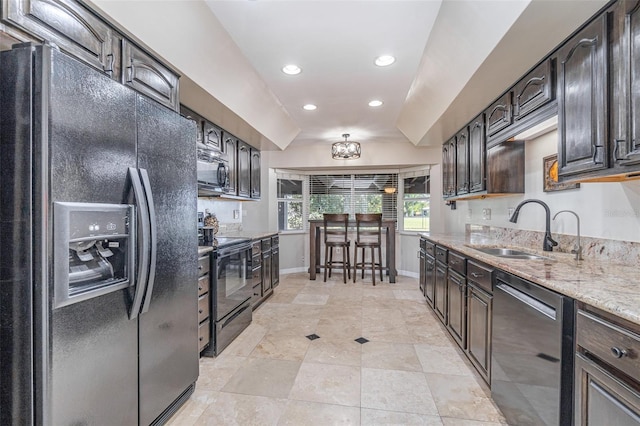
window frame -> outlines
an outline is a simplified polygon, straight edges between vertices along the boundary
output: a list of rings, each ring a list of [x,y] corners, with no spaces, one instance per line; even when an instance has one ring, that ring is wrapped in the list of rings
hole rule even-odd
[[[430,222],[431,214],[430,191],[423,197],[415,197],[407,198],[404,189],[405,185],[404,184],[404,180],[424,176],[428,183],[430,180],[430,175],[429,170],[425,170],[418,173],[401,174],[398,178],[401,194],[398,198],[398,211],[402,211],[402,220],[398,219],[398,230],[401,232],[417,234],[431,231]],[[405,208],[405,203],[409,201],[417,201],[428,202],[429,206],[429,227],[426,229],[405,229],[405,218],[404,214]]]

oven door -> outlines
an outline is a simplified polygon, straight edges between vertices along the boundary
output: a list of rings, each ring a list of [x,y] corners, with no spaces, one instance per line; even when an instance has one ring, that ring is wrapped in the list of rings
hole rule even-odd
[[[246,302],[251,298],[253,289],[251,283],[251,268],[248,256],[251,250],[249,244],[239,244],[226,248],[218,249],[216,264],[215,278],[216,298],[214,306],[216,321],[221,321],[225,316],[229,315],[232,311]]]

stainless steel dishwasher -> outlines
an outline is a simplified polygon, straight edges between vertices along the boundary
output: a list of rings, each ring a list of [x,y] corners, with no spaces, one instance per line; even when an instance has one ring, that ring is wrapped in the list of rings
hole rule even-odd
[[[491,385],[492,397],[505,416],[509,424],[522,426],[529,425],[572,425],[573,349],[573,317],[574,307],[572,299],[502,271],[497,271],[495,275],[492,350],[492,370]]]

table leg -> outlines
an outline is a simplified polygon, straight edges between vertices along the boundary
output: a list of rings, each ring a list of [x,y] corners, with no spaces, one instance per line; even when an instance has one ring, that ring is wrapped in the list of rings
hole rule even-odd
[[[310,280],[315,280],[316,278],[317,267],[316,266],[317,261],[316,260],[316,238],[317,240],[316,232],[316,228],[315,224],[310,224],[310,231],[309,235],[310,239],[309,251],[310,257],[310,264],[309,268]]]
[[[395,234],[395,227],[396,226],[392,225],[387,228],[387,264],[389,267],[389,283],[396,283],[396,278],[397,272],[395,262],[396,257]]]

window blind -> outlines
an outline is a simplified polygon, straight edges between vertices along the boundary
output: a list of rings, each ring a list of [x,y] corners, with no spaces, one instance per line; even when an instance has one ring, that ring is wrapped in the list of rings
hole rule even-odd
[[[369,174],[313,175],[309,176],[309,219],[321,219],[323,213],[349,213],[351,217],[355,217],[355,213],[383,213],[383,219],[397,220],[397,207],[398,177],[397,173],[388,173],[386,174]]]

